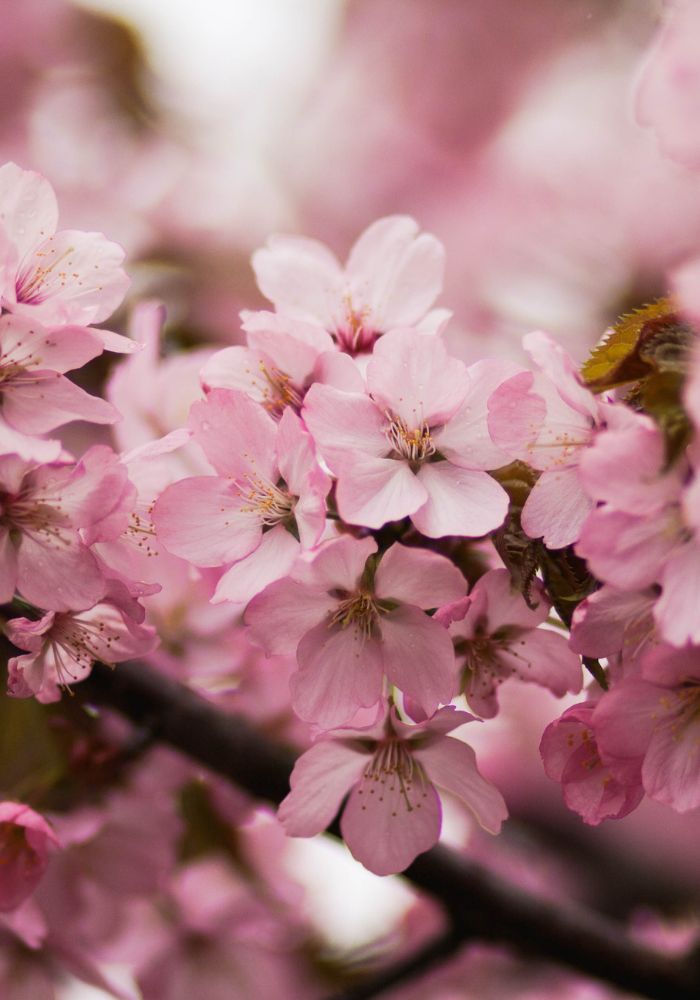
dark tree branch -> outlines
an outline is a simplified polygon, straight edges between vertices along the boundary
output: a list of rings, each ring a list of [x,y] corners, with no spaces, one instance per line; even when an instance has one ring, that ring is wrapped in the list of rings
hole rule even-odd
[[[453,945],[470,938],[504,943],[544,960],[560,963],[578,972],[653,1000],[696,1000],[700,994],[700,955],[683,958],[669,957],[630,939],[620,925],[581,907],[552,902],[520,889],[463,855],[439,845],[415,860],[403,875],[414,885],[436,899],[446,908],[454,929]],[[148,728],[155,738],[190,756],[256,797],[277,803],[286,795],[294,754],[260,734],[247,719],[223,712],[187,688],[142,664],[123,663],[114,671],[98,664],[89,678],[75,688],[75,693],[87,702],[117,709],[134,723]]]

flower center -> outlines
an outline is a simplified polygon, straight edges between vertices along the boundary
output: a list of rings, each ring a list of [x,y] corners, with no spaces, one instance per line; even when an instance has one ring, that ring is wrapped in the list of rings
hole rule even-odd
[[[289,375],[277,368],[268,369],[264,362],[260,360],[259,367],[260,371],[267,384],[263,390],[264,398],[263,406],[273,417],[280,417],[287,406],[291,407],[298,414],[303,404],[303,396],[299,389],[295,386]]]
[[[426,797],[427,779],[421,766],[416,762],[407,748],[405,741],[393,739],[379,744],[371,760],[364,771],[358,794],[377,796],[379,801],[383,801],[384,793],[395,795],[397,789],[408,813],[421,808],[421,799]],[[361,809],[367,809],[364,804]]]
[[[43,288],[56,268],[75,251],[75,247],[69,247],[55,259],[50,259],[57,253],[53,247],[46,250],[38,250],[34,253],[33,258],[50,258],[46,264],[37,264],[29,267],[18,276],[16,287],[17,302],[30,303],[40,303],[46,297],[42,293]],[[58,270],[55,275],[61,287],[65,285],[70,278],[79,278],[77,273],[64,270]],[[69,268],[73,266],[73,260],[68,260],[65,266]],[[52,241],[54,237],[50,237],[48,243]]]
[[[376,624],[381,608],[372,594],[365,592],[359,592],[341,601],[329,621],[329,627],[339,626],[342,630],[352,625],[356,626],[365,638],[370,638],[374,634]]]
[[[343,319],[334,332],[340,350],[352,355],[369,352],[380,334],[369,323],[370,311],[367,306],[359,308],[353,305],[351,297],[348,293],[343,299]]]
[[[258,519],[262,525],[270,527],[288,519],[292,515],[296,500],[286,489],[281,488],[262,477],[250,473],[241,481],[237,481],[236,485],[239,495],[244,502],[240,509],[243,513],[249,513]]]
[[[388,424],[384,431],[386,437],[396,455],[413,463],[419,463],[436,454],[437,449],[431,437],[430,427],[423,421],[416,428],[409,428],[403,420],[387,411],[386,415]]]
[[[82,668],[89,668],[97,659],[110,666],[114,665],[109,656],[111,646],[120,639],[119,633],[111,629],[103,620],[97,619],[93,621],[79,618],[69,614],[57,614],[53,624],[47,637],[53,654],[57,679],[60,686],[68,688],[70,683],[80,679],[72,672],[69,664],[65,662],[64,653]]]

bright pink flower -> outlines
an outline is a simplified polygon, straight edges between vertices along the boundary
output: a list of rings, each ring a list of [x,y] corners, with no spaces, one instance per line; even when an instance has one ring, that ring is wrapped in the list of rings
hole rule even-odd
[[[458,797],[485,830],[496,835],[508,813],[500,792],[480,775],[472,747],[447,734],[474,718],[451,707],[441,709],[424,723],[409,726],[400,721],[394,712],[372,730],[338,730],[317,742],[297,760],[291,779],[291,790],[277,813],[288,835],[308,837],[323,831],[333,820],[346,794],[350,793],[341,818],[341,833],[353,856],[374,874],[385,875],[403,871],[417,856],[437,843],[441,827],[441,806],[436,786]]]
[[[42,608],[61,611],[90,607],[104,595],[105,582],[95,559],[81,538],[80,530],[97,524],[120,504],[128,487],[126,470],[112,451],[104,446],[93,446],[77,463],[37,466],[12,455],[0,457],[0,600],[11,600],[16,587],[25,599]]]
[[[561,783],[564,800],[569,809],[578,813],[588,825],[597,825],[606,818],[622,818],[638,806],[644,794],[639,775],[639,769],[634,765],[622,774],[619,767],[613,772],[601,757],[593,722],[595,703],[584,702],[571,707],[545,729],[540,747],[546,773],[553,780]]]
[[[700,8],[694,0],[670,0],[666,6],[666,20],[649,53],[638,83],[636,98],[636,110],[639,123],[653,128],[662,152],[672,159],[692,168],[700,169],[700,142],[697,137],[695,125],[700,115],[700,72],[697,55],[697,39],[700,32]]]
[[[628,674],[600,698],[594,714],[593,721],[601,752],[631,767],[641,765],[641,781],[649,797],[670,805],[680,813],[700,806],[700,646],[688,646],[678,649],[662,645],[646,652],[640,663],[640,671]]]
[[[249,346],[229,347],[215,353],[201,370],[201,380],[206,391],[216,387],[240,390],[262,405],[274,418],[279,418],[288,406],[299,414],[307,389],[315,382],[326,383],[345,391],[363,391],[363,379],[355,363],[345,354],[338,351],[330,335],[319,326],[267,312],[244,312],[242,316]]]
[[[500,485],[484,471],[507,463],[507,456],[493,445],[486,427],[486,403],[493,389],[513,370],[510,364],[484,361],[468,368],[448,354],[442,340],[406,330],[394,330],[378,341],[367,369],[368,394],[342,392],[328,386],[313,385],[307,395],[302,415],[327,463],[337,477],[337,499],[340,515],[348,522],[378,529],[386,522],[409,516],[419,531],[431,538],[449,535],[481,536],[498,527],[505,517],[509,499]]]
[[[97,423],[113,423],[120,417],[110,403],[92,396],[62,375],[66,371],[80,367],[103,352],[104,344],[87,329],[69,326],[47,329],[35,320],[24,316],[3,315],[0,319],[0,412],[4,420],[17,430],[29,434],[42,434],[70,421],[79,419]]]
[[[5,801],[0,803],[0,911],[5,912],[16,908],[31,895],[40,881],[47,867],[50,851],[59,845],[56,835],[43,817],[27,806],[16,802]]]
[[[57,232],[58,208],[52,186],[37,173],[23,170],[13,163],[6,163],[0,170],[0,301],[4,309],[33,316],[49,325],[77,324],[87,325],[105,320],[121,302],[130,280],[120,266],[124,258],[124,251],[101,234],[67,230]]]
[[[578,469],[582,453],[589,445],[603,417],[599,402],[582,384],[573,361],[551,337],[539,331],[527,335],[522,342],[539,369],[540,373],[520,372],[501,384],[488,400],[488,427],[494,442],[511,457],[525,462],[542,473],[526,500],[521,517],[522,528],[531,538],[542,537],[547,547],[555,549],[567,546],[577,540],[582,523],[593,505],[581,486]]]
[[[479,579],[468,597],[439,610],[435,617],[448,628],[459,662],[463,661],[461,685],[470,707],[485,719],[498,714],[497,689],[502,682],[512,677],[542,685],[561,698],[566,692],[577,693],[582,685],[581,666],[578,656],[570,650],[564,636],[552,630],[539,628],[548,616],[550,605],[540,587],[536,592],[538,607],[530,609],[520,593],[513,590],[509,572],[503,568],[489,571]]]
[[[316,461],[312,440],[291,408],[286,410],[278,425],[258,404],[239,391],[213,389],[204,402],[193,404],[189,421],[193,436],[219,475],[184,479],[169,486],[156,502],[152,515],[158,538],[167,550],[200,566],[234,566],[222,576],[214,600],[246,601],[270,582],[287,573],[301,550],[311,548],[318,542],[325,525],[325,499],[331,483]]]
[[[25,655],[11,658],[9,662],[8,693],[13,697],[35,697],[44,703],[60,699],[60,690],[87,678],[96,660],[110,665],[146,654],[155,648],[158,640],[154,628],[137,624],[115,603],[100,603],[84,611],[72,613],[47,612],[40,620],[13,618],[4,626],[8,636],[17,647],[30,651]]]
[[[377,564],[375,540],[344,537],[327,543],[308,565],[298,565],[289,577],[273,583],[250,602],[245,615],[251,638],[269,654],[296,652],[300,670],[290,679],[294,711],[303,719],[326,729],[348,722],[359,708],[371,708],[382,699],[385,676],[430,714],[454,696],[455,666],[452,644],[443,627],[422,611],[462,597],[467,586],[461,574],[446,558],[426,550],[410,548],[394,543]]]
[[[442,288],[444,265],[444,248],[434,236],[420,232],[417,223],[407,216],[391,216],[375,222],[362,234],[352,248],[345,269],[323,243],[303,237],[275,236],[270,238],[266,247],[253,254],[253,266],[260,289],[281,314],[319,325],[334,337],[341,350],[353,355],[370,351],[377,337],[393,328],[411,326],[432,334],[449,316],[449,312],[430,309]]]

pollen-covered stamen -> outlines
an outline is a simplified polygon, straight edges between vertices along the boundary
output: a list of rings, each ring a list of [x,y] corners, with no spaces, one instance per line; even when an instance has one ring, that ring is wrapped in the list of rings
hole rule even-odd
[[[381,611],[381,607],[372,594],[365,592],[359,592],[341,601],[329,621],[329,627],[338,626],[343,629],[355,625],[366,638],[370,638],[374,633],[377,620]]]
[[[303,395],[293,383],[289,375],[276,368],[268,369],[264,362],[260,360],[259,367],[260,371],[267,384],[263,390],[264,398],[263,406],[274,416],[280,416],[288,406],[298,413],[303,405]]]
[[[405,741],[393,739],[379,744],[370,762],[364,771],[358,795],[375,795],[382,802],[385,793],[395,797],[397,791],[408,813],[421,808],[421,800],[426,797],[427,780],[422,767],[416,762],[408,749]],[[394,817],[397,812],[391,812]],[[363,804],[362,809],[368,808]]]
[[[675,709],[675,717],[670,725],[670,730],[674,740],[678,741],[682,739],[684,733],[688,726],[700,720],[700,685],[696,680],[691,678],[674,691],[662,696],[660,700],[663,709],[667,711]]]
[[[119,640],[120,636],[103,621],[98,619],[93,621],[69,615],[57,614],[48,637],[54,660],[58,684],[64,688],[81,678],[74,673],[69,665],[72,660],[81,668],[90,668],[97,659],[112,667],[115,663],[110,660],[110,647]],[[67,664],[64,654],[69,658]]]
[[[370,310],[366,306],[359,309],[354,306],[350,295],[346,294],[343,298],[343,319],[334,332],[339,348],[343,351],[352,355],[370,351],[379,334],[368,322],[370,315]]]
[[[0,493],[0,516],[7,527],[16,529],[23,533],[38,537],[43,545],[48,545],[58,548],[70,544],[70,540],[65,533],[66,528],[65,519],[61,507],[61,496],[52,497],[51,504],[41,501],[41,491],[26,489],[15,495]]]
[[[124,540],[133,545],[141,554],[150,558],[158,555],[160,550],[157,545],[157,538],[151,515],[155,502],[148,503],[137,501],[134,510],[130,513],[129,522],[124,535]]]
[[[424,421],[414,428],[409,428],[403,420],[387,411],[386,416],[388,424],[384,431],[385,435],[393,450],[397,455],[411,462],[421,462],[435,454],[437,449],[431,437],[430,429]]]
[[[0,383],[9,380],[26,371],[27,367],[39,365],[41,360],[31,349],[24,347],[22,341],[18,341],[8,350],[0,350]]]
[[[262,525],[272,527],[286,520],[292,515],[297,498],[291,495],[288,491],[253,473],[249,473],[244,479],[236,481],[236,485],[239,497],[244,501],[240,508],[241,512],[250,514],[258,519]]]
[[[37,303],[42,301],[42,288],[59,264],[68,258],[75,251],[75,247],[68,247],[60,256],[54,257],[56,251],[52,248],[47,250],[36,250],[34,258],[55,258],[46,264],[37,264],[24,270],[18,279],[16,289],[17,301],[25,303]],[[61,285],[65,285],[70,277],[67,271],[63,270],[56,273]],[[68,259],[66,267],[73,267],[72,261]],[[72,273],[72,278],[78,278],[78,273]],[[54,238],[50,236],[49,243]]]

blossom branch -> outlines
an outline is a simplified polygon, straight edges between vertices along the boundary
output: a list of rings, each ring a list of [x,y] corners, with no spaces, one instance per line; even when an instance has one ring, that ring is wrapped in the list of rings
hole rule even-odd
[[[439,845],[416,859],[403,875],[415,886],[438,900],[448,910],[458,941],[473,937],[504,943],[653,1000],[674,996],[678,1000],[692,1000],[700,990],[700,955],[683,958],[670,957],[631,940],[620,926],[584,908],[545,900],[508,883],[469,858]],[[138,662],[124,663],[114,672],[99,664],[75,692],[85,701],[118,710],[133,722],[150,730],[153,736],[202,763],[256,797],[279,803],[287,793],[294,752],[269,740],[244,718],[224,713],[187,688]]]

